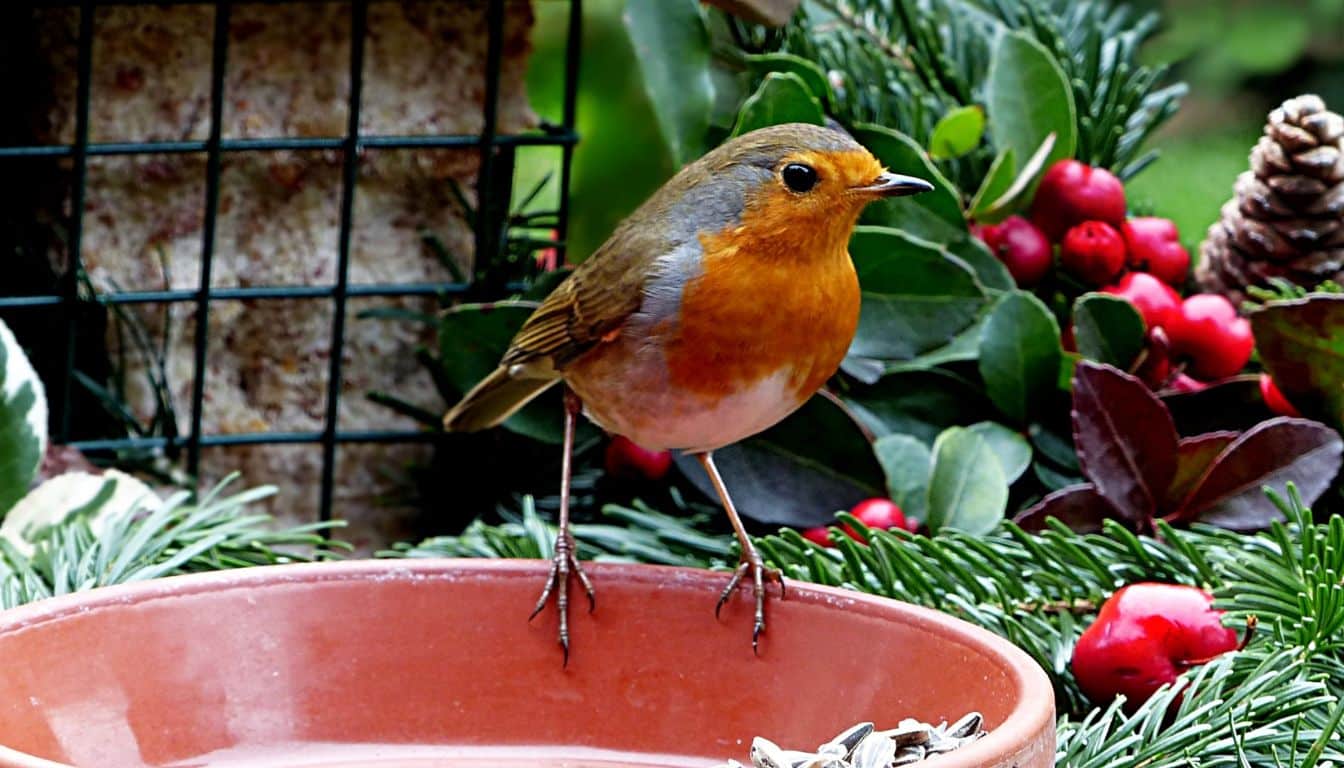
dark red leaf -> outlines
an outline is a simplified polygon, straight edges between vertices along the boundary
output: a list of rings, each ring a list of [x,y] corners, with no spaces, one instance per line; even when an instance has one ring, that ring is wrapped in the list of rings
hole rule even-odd
[[[1055,517],[1075,531],[1081,533],[1100,532],[1104,519],[1120,517],[1117,511],[1106,499],[1099,495],[1092,484],[1084,483],[1063,488],[1048,495],[1035,505],[1020,513],[1014,518],[1014,522],[1026,530],[1036,532],[1044,529],[1046,518]]]
[[[1215,382],[1198,392],[1175,392],[1168,390],[1160,393],[1160,398],[1170,413],[1179,434],[1183,436],[1196,436],[1216,431],[1229,430],[1239,432],[1247,430],[1259,423],[1276,415],[1265,406],[1259,388],[1258,375],[1249,375],[1230,378]]]
[[[1259,356],[1282,391],[1310,416],[1318,416],[1333,424],[1344,424],[1344,342],[1344,295],[1314,295],[1308,298],[1268,303],[1250,316]]]
[[[1162,507],[1163,512],[1174,512],[1180,509],[1181,504],[1189,494],[1198,480],[1202,478],[1217,457],[1240,435],[1236,432],[1220,431],[1181,439],[1178,445],[1177,470],[1167,490]]]
[[[1244,433],[1220,454],[1187,498],[1179,516],[1236,530],[1258,529],[1281,517],[1278,510],[1261,490],[1267,485],[1281,492],[1287,483],[1294,482],[1305,504],[1311,504],[1328,487],[1339,469],[1344,443],[1335,431],[1318,422],[1304,419],[1280,417],[1262,423]]]
[[[1113,367],[1084,361],[1077,367],[1073,385],[1073,424],[1075,445],[1083,475],[1095,485],[1097,493],[1106,498],[1124,519],[1137,524],[1154,516],[1176,472],[1178,437],[1169,412],[1140,380]]]

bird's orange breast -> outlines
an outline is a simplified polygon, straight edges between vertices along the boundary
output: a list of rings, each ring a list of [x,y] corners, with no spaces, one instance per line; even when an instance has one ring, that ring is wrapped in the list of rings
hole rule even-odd
[[[758,220],[753,225],[700,236],[704,254],[702,273],[685,285],[677,328],[672,332],[665,350],[670,385],[712,401],[739,392],[783,370],[799,403],[816,391],[836,371],[852,340],[858,322],[860,294],[857,278],[846,248],[851,222],[835,222],[798,237],[796,224],[781,222],[781,228],[773,230]],[[839,237],[828,231],[838,223]]]

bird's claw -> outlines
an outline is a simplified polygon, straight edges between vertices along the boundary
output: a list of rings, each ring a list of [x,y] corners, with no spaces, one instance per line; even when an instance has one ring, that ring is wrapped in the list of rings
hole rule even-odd
[[[722,608],[750,571],[752,579],[752,589],[755,600],[754,623],[752,637],[753,652],[759,655],[759,638],[765,629],[765,614],[764,609],[766,594],[765,583],[770,582],[778,583],[780,587],[780,599],[784,598],[787,592],[781,570],[766,567],[758,554],[752,550],[744,554],[728,583],[722,592],[715,608],[715,617],[719,617]]]
[[[595,593],[591,582],[575,553],[575,544],[573,538],[567,534],[560,534],[555,543],[555,551],[547,580],[533,611],[528,617],[529,622],[541,613],[553,592],[555,594],[558,620],[558,644],[562,647],[563,659],[562,665],[567,666],[569,655],[568,600],[568,583],[571,575],[577,577],[584,590],[588,600],[590,614],[595,610]]]

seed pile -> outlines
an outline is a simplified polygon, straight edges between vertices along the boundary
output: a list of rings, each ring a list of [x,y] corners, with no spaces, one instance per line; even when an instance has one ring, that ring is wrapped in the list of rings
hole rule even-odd
[[[936,726],[908,718],[899,722],[896,728],[878,731],[871,722],[860,723],[843,731],[831,740],[819,746],[815,752],[787,750],[762,737],[755,738],[749,752],[753,768],[883,768],[912,765],[939,754],[950,752],[985,736],[987,732],[982,728],[983,718],[979,712],[971,712],[950,725],[944,721]],[[722,768],[746,768],[740,763],[730,759]]]

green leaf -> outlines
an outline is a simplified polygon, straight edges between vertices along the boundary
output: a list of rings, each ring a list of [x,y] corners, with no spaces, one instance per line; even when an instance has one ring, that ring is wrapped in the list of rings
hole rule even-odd
[[[980,186],[968,206],[969,216],[979,222],[998,223],[985,217],[992,203],[997,200],[1013,183],[1016,170],[1015,152],[1010,146],[999,151],[982,181]]]
[[[807,527],[833,522],[835,510],[848,509],[861,500],[878,495],[884,479],[867,437],[846,411],[824,397],[814,397],[786,419],[757,436],[716,450],[713,458],[740,513],[760,522]],[[680,453],[674,461],[685,476],[712,500],[718,496],[695,457]]]
[[[824,123],[825,115],[816,97],[811,93],[801,77],[795,74],[773,72],[767,75],[759,87],[743,104],[731,136],[738,136],[756,129],[785,123],[798,122],[820,125]]]
[[[10,329],[0,320],[0,516],[6,512],[26,494],[36,475],[47,444],[47,401],[42,383]]]
[[[949,253],[965,262],[974,272],[983,287],[996,291],[1010,291],[1017,287],[1005,264],[992,253],[986,244],[977,237],[964,233],[947,241],[943,245]]]
[[[1006,295],[993,309],[984,327],[980,345],[979,370],[984,380],[987,394],[997,407],[1015,423],[1026,423],[1034,417],[1056,389],[1060,357],[1059,329],[1054,317],[1045,305],[1032,294],[1020,291]]]
[[[495,369],[514,335],[537,306],[537,302],[518,301],[501,303],[457,305],[441,315],[439,330],[440,353],[438,358],[444,381],[462,395]],[[546,392],[505,421],[503,426],[513,432],[549,443],[559,443],[562,435],[562,414],[558,392]]]
[[[700,5],[696,0],[629,0],[623,17],[650,102],[660,129],[676,163],[685,164],[697,158],[704,149],[714,97],[710,74],[711,54],[710,38]]]
[[[987,421],[970,425],[967,429],[983,438],[998,459],[1006,480],[1010,484],[1017,480],[1030,465],[1032,457],[1032,447],[1025,437],[1015,430],[996,422]]]
[[[884,435],[874,442],[873,449],[885,475],[888,495],[902,510],[907,515],[922,520],[926,518],[927,486],[929,481],[931,453],[929,447],[923,442],[909,435],[901,434]]]
[[[1057,138],[1043,165],[1047,168],[1054,160],[1072,157],[1076,142],[1076,108],[1068,81],[1053,57],[1040,43],[1024,32],[1004,30],[995,43],[986,83],[986,95],[989,129],[998,150],[1011,148],[1018,158],[1030,158],[1052,132]]]
[[[889,228],[859,226],[851,239],[850,248],[863,292],[859,328],[850,350],[851,355],[883,359],[906,359],[945,344],[973,322],[986,302],[985,293],[968,267],[939,248]]]
[[[978,105],[966,105],[953,110],[942,117],[935,126],[930,141],[929,154],[936,159],[950,159],[960,157],[974,150],[982,140],[985,128],[985,113]]]
[[[932,451],[933,457],[928,490],[928,526],[936,533],[948,529],[955,529],[974,534],[988,533],[1003,519],[1008,497],[1008,484],[998,458],[986,439],[966,428],[952,427],[938,436]]]
[[[891,171],[925,179],[934,184],[935,190],[917,195],[884,199],[866,206],[860,223],[884,226],[900,230],[913,237],[937,244],[969,263],[985,288],[1009,290],[1015,285],[1006,269],[968,229],[956,187],[940,172],[916,141],[901,133],[881,126],[857,123],[850,132],[863,144]]]
[[[882,220],[890,219],[903,224],[891,224],[938,243],[947,240],[940,235],[952,232],[966,232],[966,226],[957,189],[937,168],[919,144],[907,135],[886,127],[872,124],[859,123],[851,126],[851,135],[873,153],[889,171],[925,179],[933,184],[934,190],[916,195],[885,199],[869,205],[865,212]],[[928,217],[928,213],[934,214],[933,221]]]
[[[791,73],[801,78],[812,95],[823,100],[828,108],[834,108],[834,95],[824,71],[814,62],[792,54],[779,52],[757,54],[748,54],[743,57],[749,71],[756,77],[763,78],[772,73]]]
[[[1073,317],[1075,335],[1078,351],[1086,358],[1127,370],[1143,349],[1146,331],[1143,319],[1131,303],[1120,297],[1102,293],[1089,293],[1080,296],[1074,304]]]
[[[945,427],[970,424],[993,417],[993,409],[981,390],[964,379],[941,369],[901,371],[887,375],[874,385],[852,387],[844,398],[847,405],[872,432],[880,436],[890,434],[908,434],[930,445]]]
[[[1018,208],[1025,197],[1025,192],[1033,187],[1053,149],[1056,139],[1056,134],[1050,133],[1040,146],[1017,173],[1016,177],[997,197],[984,204],[983,209],[979,211],[979,217],[988,222],[996,222],[1005,218]]]

